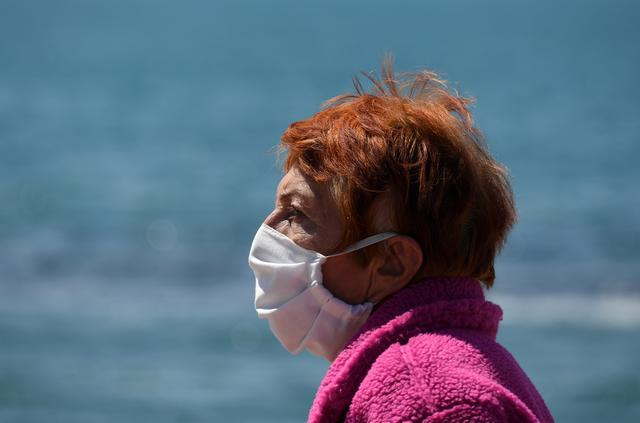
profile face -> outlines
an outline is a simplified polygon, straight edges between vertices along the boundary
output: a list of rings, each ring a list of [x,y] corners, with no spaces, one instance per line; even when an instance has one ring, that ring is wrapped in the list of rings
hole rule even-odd
[[[318,182],[300,172],[296,167],[292,167],[281,179],[276,192],[274,209],[263,222],[278,231],[302,247],[326,255],[336,253],[341,248],[346,246],[341,245],[345,227],[338,208],[332,197],[327,184]],[[323,285],[337,297],[348,304],[360,304],[366,302],[371,277],[369,266],[362,266],[355,259],[353,253],[340,256],[331,257],[322,265]]]

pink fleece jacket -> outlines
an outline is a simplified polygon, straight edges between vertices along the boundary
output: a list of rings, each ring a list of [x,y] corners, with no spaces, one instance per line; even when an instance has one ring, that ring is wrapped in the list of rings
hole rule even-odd
[[[309,422],[465,422],[553,422],[553,418],[537,390],[509,352],[496,342],[496,332],[503,313],[498,306],[485,300],[479,281],[467,278],[432,278],[409,286],[386,301],[373,313],[359,332],[333,362],[319,388],[309,415]]]

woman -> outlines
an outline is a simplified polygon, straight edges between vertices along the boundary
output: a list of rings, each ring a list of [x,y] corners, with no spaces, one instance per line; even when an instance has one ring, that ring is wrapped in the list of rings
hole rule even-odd
[[[289,351],[295,353],[305,349],[333,361],[313,402],[309,422],[381,422],[404,421],[452,422],[549,422],[554,421],[539,393],[511,355],[495,341],[501,308],[483,299],[483,288],[490,288],[495,279],[493,262],[516,218],[513,197],[504,167],[491,157],[473,123],[468,107],[470,100],[450,92],[434,73],[425,72],[396,79],[390,61],[384,64],[381,81],[369,76],[374,88],[369,94],[356,79],[356,94],[336,97],[311,118],[291,124],[280,141],[287,152],[284,168],[286,172],[277,189],[275,208],[259,229],[252,244],[249,261],[256,277],[256,308],[260,317],[267,319],[274,334]]]

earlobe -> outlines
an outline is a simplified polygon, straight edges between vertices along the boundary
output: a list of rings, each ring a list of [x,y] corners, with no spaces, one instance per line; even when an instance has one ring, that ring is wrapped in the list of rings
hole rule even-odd
[[[386,241],[387,244],[384,253],[380,256],[373,273],[372,290],[370,297],[373,302],[379,302],[403,288],[411,281],[421,267],[423,259],[422,249],[416,240],[408,236],[402,235],[398,235]]]

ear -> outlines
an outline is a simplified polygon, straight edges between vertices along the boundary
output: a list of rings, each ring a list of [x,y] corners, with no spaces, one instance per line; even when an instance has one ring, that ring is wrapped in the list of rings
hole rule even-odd
[[[368,296],[370,301],[378,303],[406,286],[413,278],[422,265],[423,259],[422,249],[416,240],[408,236],[398,235],[387,240],[384,250],[373,262],[371,285],[371,290]]]

